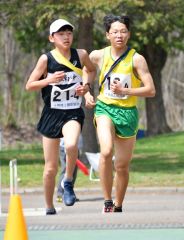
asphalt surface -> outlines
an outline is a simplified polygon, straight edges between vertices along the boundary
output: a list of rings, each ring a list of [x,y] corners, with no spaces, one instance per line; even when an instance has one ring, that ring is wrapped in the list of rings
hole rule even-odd
[[[128,188],[123,207],[123,213],[114,213],[102,214],[103,199],[101,189],[76,189],[76,194],[80,201],[76,202],[74,206],[68,207],[61,203],[55,202],[55,206],[59,214],[52,216],[45,216],[45,212],[44,205],[45,205],[43,193],[40,189],[29,189],[20,191],[19,195],[21,196],[24,214],[28,231],[55,231],[64,230],[68,231],[81,230],[122,230],[127,229],[132,230],[139,229],[182,229],[184,234],[184,188],[136,188],[134,189]],[[0,217],[0,237],[5,228],[10,198],[9,193],[3,192],[2,197],[2,213]]]

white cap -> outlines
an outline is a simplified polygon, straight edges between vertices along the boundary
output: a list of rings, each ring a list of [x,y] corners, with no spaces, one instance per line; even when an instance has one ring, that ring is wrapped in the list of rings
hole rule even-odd
[[[50,26],[50,35],[51,35],[56,32],[62,27],[66,25],[68,25],[72,27],[74,30],[74,26],[67,21],[63,19],[58,19],[54,21]]]

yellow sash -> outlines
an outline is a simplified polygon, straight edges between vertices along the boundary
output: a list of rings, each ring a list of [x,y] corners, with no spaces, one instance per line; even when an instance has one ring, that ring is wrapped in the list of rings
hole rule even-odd
[[[74,71],[79,75],[82,76],[82,71],[81,69],[76,67],[67,59],[56,49],[55,49],[51,51],[52,56],[54,57],[57,62],[64,65],[68,67]]]

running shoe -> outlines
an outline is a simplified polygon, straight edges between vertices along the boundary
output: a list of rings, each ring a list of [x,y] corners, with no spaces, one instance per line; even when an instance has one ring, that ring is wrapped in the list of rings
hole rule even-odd
[[[64,189],[64,182],[62,181],[61,185],[61,189],[58,190],[57,193],[56,201],[60,203],[64,202],[63,201]],[[74,201],[79,202],[80,201],[78,197],[77,199],[75,192],[74,192],[76,200]]]
[[[47,208],[46,211],[46,215],[55,215],[57,213],[55,209],[56,208]]]
[[[122,206],[118,207],[117,208],[114,204],[113,208],[113,212],[122,212]]]
[[[111,200],[105,200],[104,202],[104,206],[102,210],[102,213],[108,213],[113,212],[113,201]]]
[[[63,201],[63,196],[58,196],[57,195],[56,200],[58,203],[62,203]],[[76,198],[75,202],[79,202],[80,200],[80,199],[76,197]]]
[[[72,181],[64,181],[64,190],[63,199],[66,206],[70,206],[74,205],[75,201],[76,201],[76,197],[73,189],[73,185]]]

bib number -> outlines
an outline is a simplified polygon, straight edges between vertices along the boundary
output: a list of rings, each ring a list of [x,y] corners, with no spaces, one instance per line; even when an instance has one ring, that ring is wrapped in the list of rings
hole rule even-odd
[[[115,81],[119,81],[122,87],[125,88],[130,88],[131,86],[131,78],[130,74],[126,75],[125,74],[121,74],[111,73],[110,76],[108,76],[104,84],[104,95],[109,98],[118,99],[126,99],[129,97],[126,95],[121,94],[116,94],[111,91],[110,87],[111,83],[113,83]]]
[[[55,86],[52,87],[51,98],[51,108],[56,109],[75,109],[80,107],[82,102],[82,98],[81,96],[77,96],[75,92],[75,88],[80,84],[78,83],[76,84],[75,84],[71,87],[67,89],[61,90],[59,87]]]

